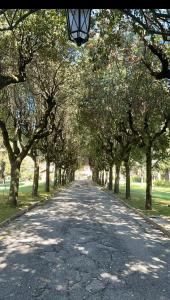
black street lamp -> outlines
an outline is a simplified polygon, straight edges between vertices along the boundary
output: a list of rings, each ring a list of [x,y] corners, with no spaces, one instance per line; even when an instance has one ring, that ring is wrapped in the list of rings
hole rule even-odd
[[[67,22],[69,39],[76,42],[78,46],[81,46],[82,44],[87,42],[89,38],[90,22],[91,13],[91,9],[67,9]]]

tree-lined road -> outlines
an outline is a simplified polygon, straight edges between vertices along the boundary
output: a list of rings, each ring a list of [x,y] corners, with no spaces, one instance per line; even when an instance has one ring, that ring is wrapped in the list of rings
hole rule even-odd
[[[1,230],[0,257],[0,300],[29,300],[33,299],[42,300],[79,300],[83,299],[96,300],[112,300],[139,299],[170,300],[170,240],[122,204],[112,197],[87,181],[76,181],[68,188],[62,191],[51,201],[42,207],[38,207],[12,222],[7,228]],[[2,238],[5,232],[9,234]]]

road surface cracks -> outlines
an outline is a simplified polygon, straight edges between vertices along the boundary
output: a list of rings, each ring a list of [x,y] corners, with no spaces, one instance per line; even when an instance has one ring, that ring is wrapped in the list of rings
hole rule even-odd
[[[32,300],[112,300],[139,299],[170,300],[170,240],[121,203],[88,181],[76,181],[68,188],[62,191],[51,201],[42,207],[38,207],[12,222],[5,229],[1,229],[1,235],[8,233],[0,242],[0,300]]]

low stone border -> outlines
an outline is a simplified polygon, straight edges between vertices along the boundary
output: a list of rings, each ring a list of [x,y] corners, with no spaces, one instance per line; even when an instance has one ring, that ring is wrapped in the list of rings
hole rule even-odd
[[[132,210],[137,214],[139,215],[146,220],[146,222],[150,223],[151,224],[157,229],[163,232],[164,234],[170,238],[170,231],[165,229],[162,225],[159,224],[152,220],[141,212],[135,208],[131,206],[131,205],[127,203],[123,200],[119,198],[116,196],[114,196],[117,200],[121,202],[127,207]],[[108,194],[113,196],[113,194],[110,193]]]
[[[50,196],[46,197],[46,199],[42,201],[41,200],[34,203],[27,207],[28,208],[23,209],[14,215],[12,216],[0,223],[0,228],[1,228],[9,224],[10,222],[26,213],[36,207],[40,205],[41,204],[45,204],[51,200],[53,200],[53,196],[54,198],[58,192],[59,192],[67,187],[68,186],[63,186],[65,187],[58,188],[54,194]]]

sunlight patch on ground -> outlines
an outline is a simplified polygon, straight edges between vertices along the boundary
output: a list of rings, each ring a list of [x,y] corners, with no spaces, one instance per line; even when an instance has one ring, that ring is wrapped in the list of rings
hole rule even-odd
[[[99,275],[104,279],[108,279],[114,283],[115,282],[119,282],[122,280],[118,279],[119,278],[115,275],[113,275],[109,273],[106,272]]]
[[[155,272],[159,272],[160,269],[164,269],[164,267],[161,261],[161,264],[158,264],[158,261],[156,265],[153,264],[140,261],[141,262],[136,262],[126,263],[125,265],[127,268],[128,269],[123,271],[125,272],[123,272],[125,276],[128,276],[130,273],[137,272],[144,274],[148,274],[152,273],[152,276],[156,278],[158,278],[158,274]]]
[[[80,252],[84,254],[88,254],[88,251],[86,250],[85,249],[83,246],[80,246],[76,244],[74,247],[74,249],[76,249],[80,251]]]

